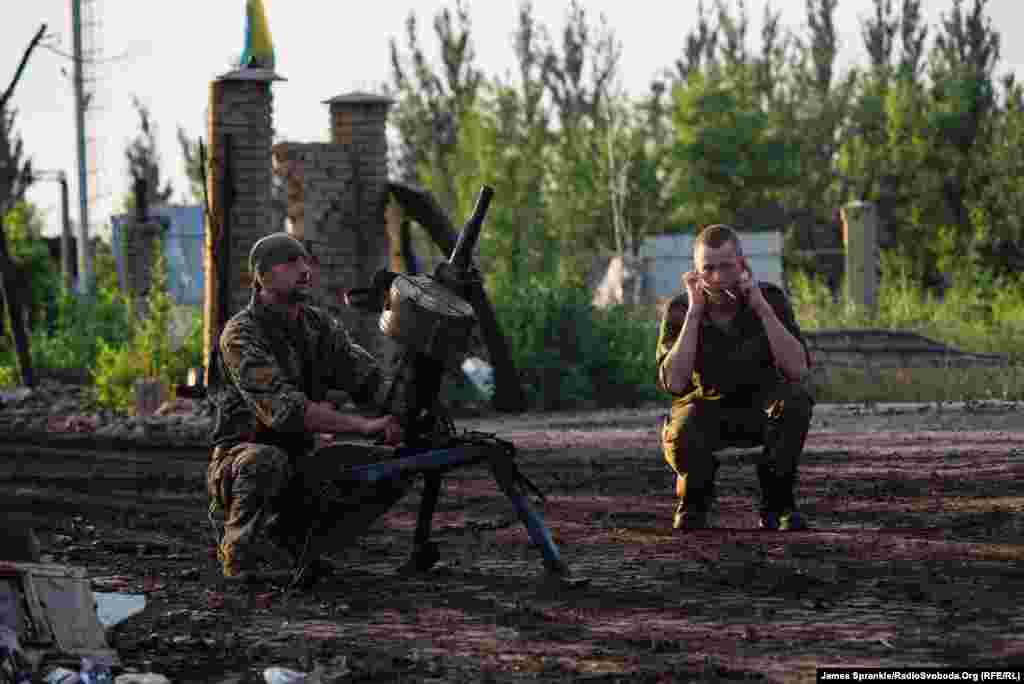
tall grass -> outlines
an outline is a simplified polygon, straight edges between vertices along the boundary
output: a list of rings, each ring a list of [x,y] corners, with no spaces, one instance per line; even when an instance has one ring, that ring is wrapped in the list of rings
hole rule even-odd
[[[984,273],[961,272],[955,275],[953,284],[941,297],[922,288],[912,281],[902,260],[895,256],[883,253],[877,312],[873,315],[847,302],[845,293],[835,299],[824,283],[798,272],[791,275],[789,285],[798,320],[805,330],[837,328],[880,328],[908,330],[937,339],[967,351],[1006,353],[1016,360],[1024,359],[1024,280],[1021,275],[994,278]]]
[[[1004,368],[909,368],[886,370],[871,374],[854,369],[829,370],[826,382],[817,387],[818,399],[826,401],[955,401],[990,399],[1024,399],[1024,288],[1024,278],[1019,275],[996,278],[987,273],[962,270],[954,275],[953,285],[940,296],[917,285],[911,277],[906,262],[893,254],[883,253],[877,312],[870,312],[848,303],[845,292],[834,298],[824,283],[797,272],[791,275],[789,285],[798,320],[805,331],[841,328],[879,328],[912,331],[967,352],[1006,354],[1010,363]]]

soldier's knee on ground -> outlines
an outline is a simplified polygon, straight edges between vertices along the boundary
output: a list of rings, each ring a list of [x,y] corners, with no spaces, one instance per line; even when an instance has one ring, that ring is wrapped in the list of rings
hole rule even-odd
[[[666,422],[663,428],[662,437],[663,454],[667,463],[678,475],[686,477],[690,485],[703,486],[713,480],[715,469],[715,459],[713,453],[713,446],[716,440],[697,424],[695,407],[688,406],[676,416]]]
[[[287,453],[279,447],[261,444],[240,444],[229,451],[230,464],[223,477],[231,479],[231,490],[236,496],[259,493],[265,499],[274,499],[284,491],[291,478],[292,470]]]

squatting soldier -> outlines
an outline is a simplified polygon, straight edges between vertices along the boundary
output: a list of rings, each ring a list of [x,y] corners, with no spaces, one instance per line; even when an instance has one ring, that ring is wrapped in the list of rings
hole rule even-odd
[[[320,511],[312,485],[321,466],[311,448],[316,433],[352,433],[381,438],[389,445],[399,444],[404,436],[399,420],[390,414],[375,418],[339,412],[325,398],[328,389],[346,391],[358,406],[381,406],[389,385],[373,357],[352,341],[343,326],[320,309],[305,303],[312,291],[310,255],[299,241],[282,232],[263,237],[251,248],[250,263],[254,290],[250,304],[227,323],[218,341],[220,384],[214,396],[217,409],[207,483],[212,506],[219,506],[225,513],[225,530],[218,550],[224,576],[230,580],[248,581],[267,576],[258,571],[259,549],[265,539],[281,547],[300,563],[306,580],[313,580],[328,569],[310,549],[311,521]],[[379,502],[378,515],[404,492],[397,491]]]
[[[811,418],[813,401],[804,383],[808,370],[808,352],[786,293],[772,284],[755,281],[746,261],[736,232],[726,225],[706,227],[694,240],[694,270],[682,275],[683,291],[669,302],[662,321],[656,354],[657,388],[672,395],[671,412],[662,429],[663,456],[675,472],[678,503],[672,528],[683,530],[708,527],[718,462],[714,452],[724,447],[764,445],[764,453],[756,469],[761,489],[760,528],[772,530],[797,530],[807,526],[794,501],[797,469]]]

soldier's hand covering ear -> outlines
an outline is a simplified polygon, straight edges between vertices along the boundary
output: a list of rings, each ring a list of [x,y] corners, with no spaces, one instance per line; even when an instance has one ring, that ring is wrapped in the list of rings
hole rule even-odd
[[[687,293],[690,309],[694,308],[703,309],[706,303],[705,286],[701,277],[696,271],[689,271],[682,274],[681,278],[681,282]]]

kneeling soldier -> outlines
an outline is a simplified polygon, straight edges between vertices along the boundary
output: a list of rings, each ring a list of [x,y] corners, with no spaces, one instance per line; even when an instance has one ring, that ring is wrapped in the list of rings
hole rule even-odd
[[[803,529],[806,525],[795,503],[797,468],[811,419],[813,400],[803,383],[808,373],[808,352],[788,298],[778,286],[756,281],[747,265],[737,233],[726,225],[706,227],[694,240],[694,270],[681,276],[685,290],[671,300],[663,316],[656,354],[658,388],[672,395],[671,413],[662,430],[663,455],[676,474],[676,493],[679,499],[672,527],[685,530],[707,527],[714,496],[714,484],[718,463],[715,452],[728,446],[764,446],[763,458],[756,468],[761,490],[760,527],[773,530]]]
[[[341,451],[346,462],[322,463],[313,450],[315,433],[348,433],[380,438],[390,446],[403,440],[403,426],[393,414],[372,418],[338,411],[325,400],[327,389],[346,391],[358,405],[383,406],[389,384],[374,358],[351,340],[346,330],[323,310],[306,304],[314,284],[309,253],[299,241],[281,232],[260,239],[253,247],[249,258],[255,286],[251,303],[228,322],[219,338],[219,388],[213,396],[217,411],[207,483],[212,505],[225,511],[225,531],[218,550],[225,579],[245,581],[260,578],[257,549],[265,538],[289,553],[310,581],[328,570],[311,541],[325,502],[318,500],[324,472],[338,471],[365,460],[376,460],[373,445]],[[401,486],[374,493],[373,505],[352,513],[351,519],[340,522],[364,528],[405,493]]]

